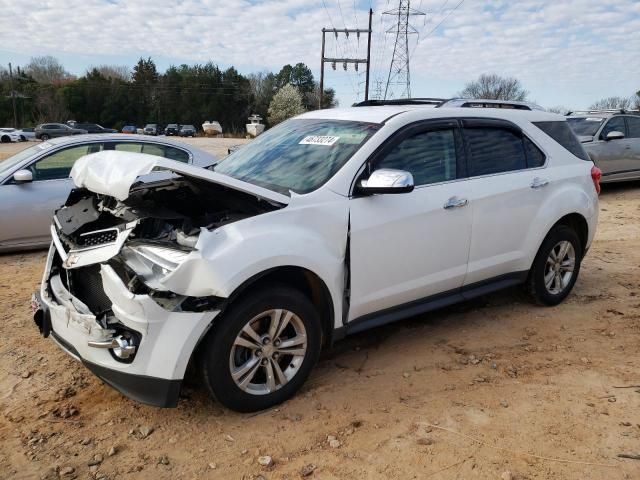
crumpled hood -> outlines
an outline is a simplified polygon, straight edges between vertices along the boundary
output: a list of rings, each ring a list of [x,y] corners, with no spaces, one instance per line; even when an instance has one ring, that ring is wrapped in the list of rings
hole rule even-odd
[[[183,176],[200,179],[212,182],[280,204],[288,204],[290,200],[288,196],[199,167],[194,166],[157,156],[147,154],[118,151],[102,151],[81,157],[75,163],[71,171],[71,176],[77,188],[85,188],[93,192],[111,196],[122,201],[128,197],[130,189],[138,177],[149,174],[154,170],[169,171]]]

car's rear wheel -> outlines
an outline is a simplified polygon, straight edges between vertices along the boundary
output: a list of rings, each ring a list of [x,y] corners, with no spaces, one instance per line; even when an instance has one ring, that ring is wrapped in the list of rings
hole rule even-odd
[[[49,140],[50,136],[47,134],[42,134],[41,137],[40,137],[42,141],[46,141]]]
[[[576,282],[580,268],[583,254],[582,245],[578,236],[571,227],[564,225],[558,225],[552,229],[545,239],[537,254],[530,272],[528,282],[528,290],[534,300],[545,305],[557,305],[567,297]]]
[[[3,143],[7,143],[11,142],[11,140],[9,136],[5,135],[1,137],[0,140]]]
[[[201,363],[204,380],[210,392],[220,403],[233,410],[247,412],[262,410],[282,402],[295,394],[305,381],[319,356],[322,334],[319,316],[313,305],[305,295],[294,289],[283,285],[262,290],[244,297],[232,304],[222,317],[215,320],[213,330],[205,340],[201,353]]]

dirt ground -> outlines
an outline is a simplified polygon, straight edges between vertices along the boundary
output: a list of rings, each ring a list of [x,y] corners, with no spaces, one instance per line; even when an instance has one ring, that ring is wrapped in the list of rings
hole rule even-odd
[[[535,307],[516,289],[350,337],[325,353],[306,385],[296,397],[276,409],[252,415],[235,414],[215,404],[195,381],[186,385],[177,409],[157,409],[132,402],[102,383],[50,341],[39,336],[31,318],[28,298],[38,285],[45,255],[41,252],[0,256],[0,478],[219,479],[345,479],[640,479],[640,460],[618,458],[618,454],[640,454],[640,183],[606,187],[601,197],[601,217],[598,234],[573,292],[565,303],[555,308]],[[270,455],[272,465],[262,466],[258,458]]]

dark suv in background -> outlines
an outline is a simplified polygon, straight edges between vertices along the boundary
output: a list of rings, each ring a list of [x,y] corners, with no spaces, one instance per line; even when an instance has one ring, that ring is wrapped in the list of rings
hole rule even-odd
[[[73,128],[65,124],[57,123],[47,123],[36,126],[35,130],[35,138],[45,141],[54,138],[65,136],[81,134],[88,134],[87,130],[79,128]]]
[[[168,124],[166,128],[165,129],[164,134],[167,136],[175,135],[179,135],[180,127],[178,124]]]
[[[612,110],[601,110],[599,111],[573,112],[568,115],[567,122],[578,137],[592,160],[602,171],[602,183],[640,179],[640,111]]]

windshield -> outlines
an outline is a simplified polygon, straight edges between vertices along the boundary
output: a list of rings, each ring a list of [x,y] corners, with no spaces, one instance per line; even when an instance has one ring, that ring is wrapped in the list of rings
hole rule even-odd
[[[229,155],[225,160],[216,165],[216,171],[247,182],[289,195],[291,191],[301,194],[310,192],[318,188],[329,180],[381,126],[377,124],[349,121],[306,119],[292,119],[270,129],[245,146]]]
[[[577,136],[594,136],[603,122],[605,118],[591,117],[575,117],[573,118],[566,118],[569,125],[574,132]]]
[[[14,167],[26,159],[39,153],[53,146],[50,143],[44,142],[25,149],[10,157],[4,160],[0,161],[0,179],[1,179],[11,172]]]

